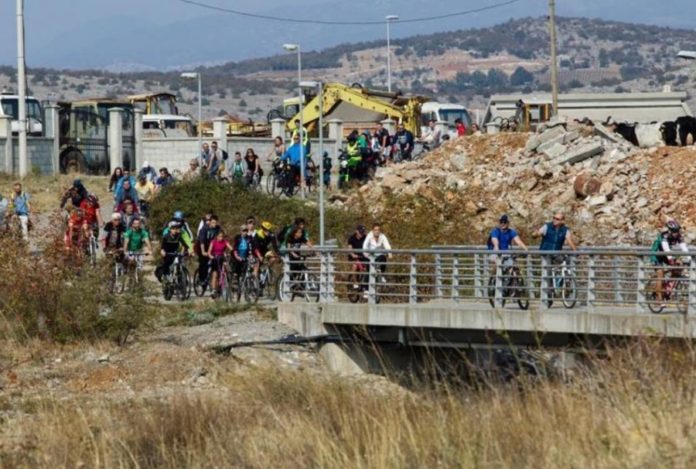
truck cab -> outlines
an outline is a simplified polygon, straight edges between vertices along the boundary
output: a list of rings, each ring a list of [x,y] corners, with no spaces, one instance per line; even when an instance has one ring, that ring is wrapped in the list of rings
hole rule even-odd
[[[433,102],[426,102],[422,105],[421,112],[421,128],[422,132],[427,132],[428,124],[431,119],[437,122],[447,122],[449,137],[456,137],[457,133],[455,127],[455,121],[460,118],[468,130],[472,125],[472,120],[470,114],[464,106],[457,104]]]
[[[38,100],[34,97],[28,96],[25,101],[26,103],[27,133],[31,136],[43,136],[43,110]],[[13,134],[18,134],[20,129],[19,120],[19,96],[10,94],[0,94],[0,115],[11,116],[11,129]]]

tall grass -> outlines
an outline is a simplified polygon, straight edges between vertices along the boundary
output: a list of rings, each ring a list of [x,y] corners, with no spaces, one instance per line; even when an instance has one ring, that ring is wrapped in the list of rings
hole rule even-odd
[[[607,359],[596,359],[570,382],[521,379],[512,384],[491,384],[486,391],[442,385],[412,392],[378,381],[362,382],[273,369],[254,368],[220,375],[215,391],[193,393],[181,390],[172,398],[110,402],[100,398],[84,403],[49,401],[41,403],[31,419],[24,419],[11,430],[21,437],[20,451],[9,451],[0,445],[0,467],[259,467],[510,467],[519,468],[572,467],[693,467],[696,462],[696,358],[692,349],[652,344],[639,344],[610,352]]]

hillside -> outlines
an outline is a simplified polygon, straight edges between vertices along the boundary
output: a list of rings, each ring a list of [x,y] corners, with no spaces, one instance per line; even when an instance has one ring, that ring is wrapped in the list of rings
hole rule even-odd
[[[548,63],[548,35],[545,20],[541,18],[527,18],[508,22],[492,27],[419,35],[393,41],[393,78],[395,86],[406,91],[429,95],[441,100],[463,102],[473,108],[482,108],[488,96],[495,92],[546,90],[550,89]],[[675,57],[679,49],[696,49],[696,31],[580,18],[560,18],[558,27],[562,90],[591,91],[638,91],[657,90],[668,84],[676,89],[693,90],[695,82],[689,64]],[[290,53],[259,59],[255,59],[202,68],[206,117],[213,117],[224,111],[261,121],[270,107],[278,105],[292,91],[296,73],[296,57]],[[195,83],[182,80],[177,72],[149,72],[118,74],[96,71],[81,72],[33,69],[30,85],[35,95],[46,99],[50,93],[57,99],[74,99],[82,96],[117,95],[163,88],[180,93],[183,111],[195,114]],[[384,87],[386,79],[385,41],[373,41],[337,46],[322,50],[303,53],[303,71],[306,78],[320,78],[327,81],[359,82],[369,86]],[[0,88],[11,86],[12,68],[0,68]]]

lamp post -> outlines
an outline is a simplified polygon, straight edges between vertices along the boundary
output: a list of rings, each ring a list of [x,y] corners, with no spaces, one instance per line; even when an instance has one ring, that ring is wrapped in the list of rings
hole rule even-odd
[[[324,247],[325,241],[325,211],[324,188],[323,174],[324,172],[324,160],[323,156],[324,152],[323,137],[323,82],[305,81],[300,84],[301,88],[309,88],[317,91],[319,98],[319,121],[318,125],[319,131],[319,177],[316,178],[319,185],[319,200],[320,230],[320,246]]]
[[[199,144],[198,148],[197,159],[200,159],[202,148],[202,78],[200,72],[183,72],[180,76],[186,79],[198,79],[198,124],[197,129]]]
[[[289,52],[297,52],[298,87],[299,111],[299,118],[300,122],[297,131],[300,138],[300,183],[301,197],[306,199],[305,188],[305,156],[304,135],[303,106],[302,78],[301,69],[301,48],[299,44],[285,43],[287,44],[283,44],[283,49]]]
[[[387,80],[388,90],[390,92],[392,91],[391,80],[391,62],[390,39],[390,25],[392,21],[398,21],[399,17],[396,15],[388,15],[385,17],[387,32],[387,72],[388,76]]]
[[[19,177],[24,178],[28,173],[27,131],[26,94],[25,46],[24,19],[24,0],[17,0],[16,6],[17,22],[17,57],[18,63],[17,72],[18,94],[18,120],[19,128],[18,135],[19,139],[18,143]]]

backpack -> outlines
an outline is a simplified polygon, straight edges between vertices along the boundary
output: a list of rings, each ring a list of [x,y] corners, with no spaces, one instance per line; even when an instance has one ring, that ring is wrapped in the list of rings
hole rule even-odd
[[[238,249],[240,256],[245,257],[248,255],[249,251],[249,241],[245,235],[241,237]]]
[[[227,151],[223,150],[221,150],[222,152],[222,159],[223,161],[227,161],[229,157],[229,155]]]

